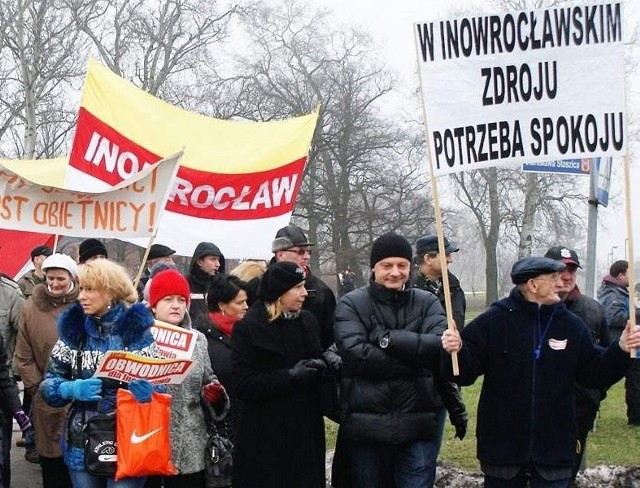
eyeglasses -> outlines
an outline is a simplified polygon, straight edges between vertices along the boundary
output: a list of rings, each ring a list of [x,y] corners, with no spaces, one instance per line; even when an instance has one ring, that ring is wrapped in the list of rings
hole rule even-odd
[[[306,254],[310,255],[311,253],[309,249],[307,248],[290,248],[292,249],[287,249],[284,251],[288,252],[292,252],[297,254],[301,256],[303,256]]]
[[[532,280],[540,280],[544,281],[553,282],[561,281],[562,277],[559,273],[552,273],[550,276],[546,277],[542,277],[540,276],[532,278]]]

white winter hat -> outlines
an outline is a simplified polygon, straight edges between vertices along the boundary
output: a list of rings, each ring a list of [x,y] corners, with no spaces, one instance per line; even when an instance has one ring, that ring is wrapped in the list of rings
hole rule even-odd
[[[63,269],[69,272],[74,280],[77,276],[77,265],[75,261],[69,256],[65,254],[55,253],[45,259],[42,265],[42,270],[45,271],[48,269]]]

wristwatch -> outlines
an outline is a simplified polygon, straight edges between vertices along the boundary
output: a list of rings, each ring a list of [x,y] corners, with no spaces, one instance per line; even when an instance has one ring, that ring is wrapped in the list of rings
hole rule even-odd
[[[387,334],[380,339],[379,344],[380,348],[385,349],[389,346],[390,343],[390,339],[388,334]]]

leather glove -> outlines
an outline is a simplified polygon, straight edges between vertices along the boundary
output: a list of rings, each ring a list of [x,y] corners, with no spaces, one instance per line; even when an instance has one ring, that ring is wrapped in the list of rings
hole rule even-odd
[[[25,432],[32,428],[32,425],[30,419],[26,413],[24,412],[22,408],[17,408],[13,413],[13,417],[17,422],[22,432]]]
[[[324,361],[328,364],[329,367],[335,371],[340,371],[342,364],[342,359],[332,347],[323,352],[323,357]]]
[[[153,386],[148,380],[144,379],[134,379],[129,384],[129,389],[137,401],[141,403],[145,403],[150,401],[153,393]]]
[[[466,434],[468,422],[468,415],[464,407],[460,410],[450,412],[450,420],[453,425],[455,429],[455,436],[461,440],[463,440]]]
[[[102,388],[102,381],[97,378],[91,378],[87,379],[78,379],[65,382],[60,384],[60,393],[63,398],[79,400],[80,401],[98,401],[102,399],[100,395]]]
[[[224,398],[225,394],[225,389],[218,380],[213,380],[212,382],[202,387],[202,395],[206,401],[213,405],[217,404]]]
[[[310,383],[313,378],[326,369],[326,365],[322,359],[306,359],[298,361],[293,367],[291,367],[288,371],[290,377],[293,383],[302,386]],[[323,366],[319,366],[320,362]]]

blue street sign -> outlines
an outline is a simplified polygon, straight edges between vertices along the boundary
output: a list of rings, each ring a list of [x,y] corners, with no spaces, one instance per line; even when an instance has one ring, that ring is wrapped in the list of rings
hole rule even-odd
[[[540,172],[577,175],[589,175],[592,158],[585,158],[581,159],[555,160],[546,162],[534,163],[524,163],[522,166],[522,170],[526,172]]]

